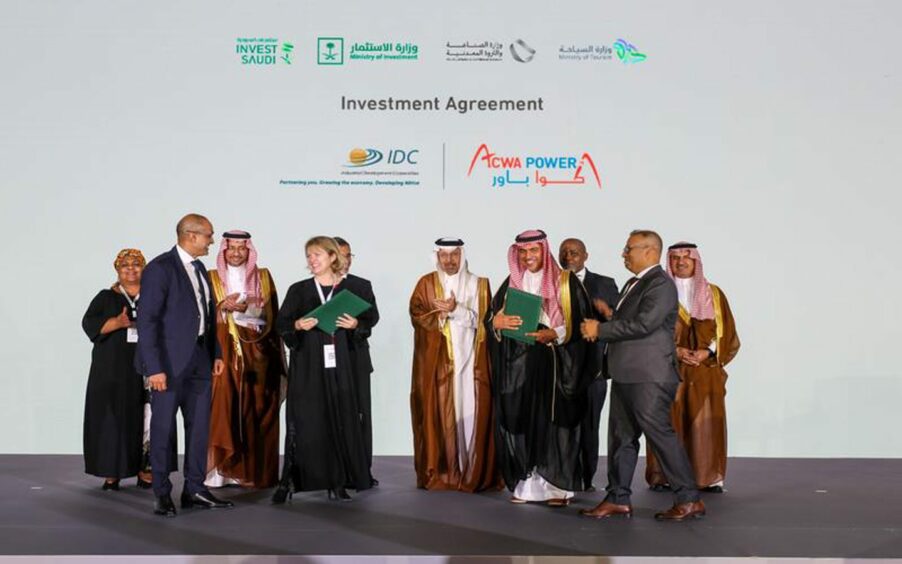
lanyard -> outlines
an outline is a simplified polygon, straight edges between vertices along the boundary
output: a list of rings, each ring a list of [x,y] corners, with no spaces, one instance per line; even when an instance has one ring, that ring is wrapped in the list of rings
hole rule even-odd
[[[120,292],[125,298],[129,305],[133,320],[137,315],[137,302],[140,297],[140,292],[133,301],[124,289],[120,287]]]
[[[321,285],[315,280],[314,280],[322,305],[329,301],[334,293],[335,287],[338,285],[336,284],[333,285],[328,296],[324,295]]]

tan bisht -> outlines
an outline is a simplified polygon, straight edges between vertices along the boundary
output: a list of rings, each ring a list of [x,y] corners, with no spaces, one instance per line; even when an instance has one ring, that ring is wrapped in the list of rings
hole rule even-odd
[[[491,297],[488,279],[470,275],[466,269],[466,262],[461,258],[462,242],[440,239],[436,244],[436,262],[440,249],[458,249],[459,270],[451,276],[439,269],[420,278],[411,297],[409,310],[414,330],[414,350],[410,401],[414,441],[414,460],[418,487],[433,490],[457,490],[469,492],[500,488],[501,483],[495,462],[490,374],[483,322]],[[447,314],[439,309],[449,303],[453,292],[457,307]]]
[[[678,365],[681,381],[671,410],[674,429],[685,447],[693,468],[697,486],[701,489],[721,490],[726,476],[727,448],[727,433],[725,403],[727,373],[724,367],[737,355],[740,345],[733,316],[726,297],[718,287],[703,278],[701,260],[695,247],[687,243],[680,243],[669,248],[668,272],[673,276],[680,293],[679,317],[675,330],[675,342],[679,358],[682,350],[695,351],[709,350],[709,356],[694,366],[681,360]],[[647,451],[646,481],[652,486],[665,485],[667,480],[653,452]],[[675,277],[670,262],[678,252],[693,260],[695,269],[692,277],[680,279],[678,271]]]
[[[267,488],[276,485],[278,478],[279,450],[279,411],[283,381],[286,374],[281,340],[274,328],[275,315],[278,311],[277,293],[268,269],[256,267],[256,253],[248,238],[236,237],[237,232],[227,232],[223,238],[223,249],[219,256],[218,270],[210,272],[211,285],[217,307],[217,333],[227,371],[221,376],[213,379],[206,485],[214,487],[231,484],[257,488]],[[245,240],[250,250],[250,260],[238,268],[223,261],[231,236],[232,240]],[[237,300],[250,306],[243,312],[227,310],[237,294]]]

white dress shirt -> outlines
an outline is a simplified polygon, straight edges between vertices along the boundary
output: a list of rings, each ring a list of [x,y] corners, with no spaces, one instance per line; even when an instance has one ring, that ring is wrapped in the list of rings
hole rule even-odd
[[[204,335],[206,326],[207,304],[202,301],[198,283],[198,276],[192,262],[196,259],[178,245],[177,244],[176,248],[185,269],[194,291],[196,303],[198,307],[199,315],[198,337]],[[210,294],[210,287],[202,274],[200,278],[202,282],[205,294],[209,300]]]

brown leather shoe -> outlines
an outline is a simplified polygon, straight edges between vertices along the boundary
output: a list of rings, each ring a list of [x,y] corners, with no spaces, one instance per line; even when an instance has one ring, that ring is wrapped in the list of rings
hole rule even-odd
[[[553,507],[564,507],[570,504],[570,498],[554,498],[546,500],[546,506]]]
[[[700,518],[706,514],[706,509],[703,502],[700,500],[695,502],[689,502],[674,504],[670,509],[655,514],[655,519],[659,520],[682,521],[691,518]]]
[[[608,518],[614,516],[623,516],[626,518],[630,518],[632,514],[632,509],[630,505],[621,505],[612,503],[607,501],[603,501],[593,508],[580,510],[580,515],[587,517],[598,519]]]

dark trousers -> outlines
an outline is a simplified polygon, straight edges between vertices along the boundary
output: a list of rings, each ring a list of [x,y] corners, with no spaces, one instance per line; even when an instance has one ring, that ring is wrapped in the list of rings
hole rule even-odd
[[[639,454],[639,437],[644,434],[647,440],[647,448],[653,449],[672,488],[677,503],[697,501],[699,496],[690,462],[672,427],[670,413],[679,382],[665,383],[649,382],[628,384],[613,382],[610,403],[608,450],[608,474],[607,501],[624,505],[630,504],[631,484]]]
[[[581,423],[581,433],[580,454],[582,461],[584,489],[593,485],[593,479],[596,472],[599,458],[599,433],[601,414],[605,401],[607,389],[607,381],[601,377],[597,377],[589,386],[587,390],[587,407],[586,414]]]
[[[211,400],[211,363],[208,350],[199,344],[195,347],[192,359],[185,371],[177,377],[167,374],[167,391],[152,391],[152,413],[150,433],[150,459],[152,470],[154,494],[158,496],[169,495],[172,489],[172,484],[169,478],[169,470],[176,467],[176,461],[171,459],[176,451],[177,436],[176,412],[181,409],[184,422],[185,442],[185,456],[184,460],[185,490],[189,495],[206,491],[204,484],[206,469]]]

